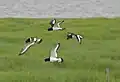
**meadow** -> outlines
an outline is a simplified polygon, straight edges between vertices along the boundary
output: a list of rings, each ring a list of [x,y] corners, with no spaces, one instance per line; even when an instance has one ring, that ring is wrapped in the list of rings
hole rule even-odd
[[[49,24],[50,19],[45,19],[23,18],[1,18],[0,21],[0,82],[106,82],[106,75],[105,70],[106,68],[110,68],[110,82],[120,82],[120,18],[112,18],[110,19],[106,18],[102,18],[76,19],[64,19],[65,22],[61,26],[67,29],[66,30],[60,31],[48,32],[47,29],[50,25]],[[48,57],[50,49],[58,42],[60,42],[61,46],[58,52],[58,56],[64,58],[64,63],[59,64],[55,63],[48,63],[44,62],[44,58]],[[43,42],[40,44],[30,48],[24,55],[20,56],[18,56],[18,54],[23,46],[24,45],[24,41],[27,37],[31,37],[32,36],[36,36],[43,39]],[[81,45],[74,39],[70,40],[66,40],[66,36],[67,32],[71,32],[80,34],[84,37],[83,41]],[[62,17],[61,19],[57,19],[59,20],[63,20]]]

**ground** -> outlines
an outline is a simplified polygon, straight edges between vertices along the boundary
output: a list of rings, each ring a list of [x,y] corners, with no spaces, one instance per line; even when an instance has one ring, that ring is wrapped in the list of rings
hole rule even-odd
[[[110,78],[109,76],[110,82],[120,82],[120,28],[120,18],[109,19],[105,18],[100,18],[78,19],[64,19],[65,21],[63,25],[61,26],[66,28],[66,30],[62,31],[48,32],[47,29],[49,27],[49,23],[50,19],[42,19],[22,18],[4,18],[0,19],[0,82],[106,82],[106,76],[105,69],[108,68],[110,69]],[[55,63],[48,63],[44,62],[44,58],[48,56],[49,56],[49,52],[50,50],[57,42],[61,42],[61,46],[58,52],[58,56],[63,57],[64,59],[64,63],[59,64]],[[27,53],[26,53],[22,56],[18,56],[19,51],[20,51],[24,44],[24,40],[28,37],[30,37],[31,36],[36,36],[43,39],[42,43],[30,48]],[[84,36],[83,42],[81,45],[75,40],[66,40],[66,33],[68,32],[72,32],[80,34]],[[63,19],[58,19],[61,20]]]

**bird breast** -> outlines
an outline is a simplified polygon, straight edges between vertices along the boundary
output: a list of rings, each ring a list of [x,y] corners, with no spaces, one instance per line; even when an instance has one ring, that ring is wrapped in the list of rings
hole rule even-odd
[[[55,62],[59,60],[59,59],[54,57],[50,57],[50,62]]]

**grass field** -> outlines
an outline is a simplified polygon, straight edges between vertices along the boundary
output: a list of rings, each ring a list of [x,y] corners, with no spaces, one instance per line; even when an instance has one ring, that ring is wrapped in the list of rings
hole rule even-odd
[[[47,28],[49,27],[49,23],[50,19],[43,19],[11,18],[1,18],[0,21],[0,82],[106,82],[106,78],[105,71],[106,68],[110,68],[110,82],[120,82],[120,18],[110,19],[101,18],[81,19],[64,19],[65,21],[63,25],[61,26],[66,28],[66,30],[62,31],[47,32]],[[49,50],[58,42],[62,43],[61,44],[58,55],[64,58],[64,63],[61,64],[49,63],[44,62],[44,58],[48,56],[49,54]],[[22,56],[18,56],[19,51],[20,51],[24,44],[24,40],[28,37],[30,37],[31,36],[36,36],[42,38],[43,38],[43,42],[40,44],[30,48],[29,51]],[[84,36],[83,42],[81,45],[75,40],[66,40],[66,34],[67,32],[71,32],[78,33]],[[61,20],[63,19],[58,19]]]

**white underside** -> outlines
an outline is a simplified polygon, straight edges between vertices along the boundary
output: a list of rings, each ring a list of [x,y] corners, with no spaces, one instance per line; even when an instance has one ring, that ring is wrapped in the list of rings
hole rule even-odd
[[[62,28],[58,27],[53,27],[53,30],[62,30]]]
[[[59,59],[54,57],[50,57],[50,62],[55,62],[59,61]]]
[[[31,46],[35,44],[35,42],[32,42],[32,43],[26,46],[22,49],[21,54],[25,53]]]

